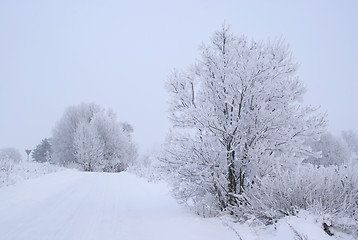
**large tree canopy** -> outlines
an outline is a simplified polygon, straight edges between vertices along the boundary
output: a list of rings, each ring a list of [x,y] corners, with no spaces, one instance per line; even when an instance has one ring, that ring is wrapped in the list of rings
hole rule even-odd
[[[297,68],[287,44],[280,39],[270,42],[248,41],[246,37],[233,35],[225,25],[221,30],[215,33],[209,45],[201,47],[201,59],[185,71],[175,71],[166,83],[171,99],[170,116],[176,129],[186,129],[179,131],[174,131],[169,138],[165,147],[164,158],[167,170],[176,173],[174,180],[178,196],[185,199],[189,198],[196,202],[205,202],[211,208],[224,209],[242,204],[244,191],[250,184],[254,184],[256,179],[273,173],[272,169],[278,165],[289,168],[299,163],[309,155],[315,155],[304,142],[312,138],[318,139],[325,125],[325,117],[315,113],[315,108],[302,106],[300,102],[306,90],[296,75]]]

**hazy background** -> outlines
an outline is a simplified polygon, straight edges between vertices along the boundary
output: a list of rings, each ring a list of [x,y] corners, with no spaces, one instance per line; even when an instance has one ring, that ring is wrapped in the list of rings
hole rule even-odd
[[[24,153],[24,149],[33,149],[43,138],[51,136],[53,128],[68,106],[86,102],[94,102],[106,108],[112,108],[117,114],[119,120],[131,123],[135,129],[134,137],[142,154],[161,146],[170,124],[167,118],[168,97],[163,83],[174,68],[184,69],[199,57],[198,46],[203,42],[207,42],[211,36],[224,22],[231,24],[233,32],[244,34],[256,40],[283,36],[290,44],[296,59],[301,65],[298,75],[308,88],[305,102],[318,106],[329,114],[329,129],[337,135],[342,130],[352,129],[358,133],[358,73],[358,1],[170,1],[105,1],[47,0],[39,1],[17,0],[0,0],[0,147],[15,147]]]

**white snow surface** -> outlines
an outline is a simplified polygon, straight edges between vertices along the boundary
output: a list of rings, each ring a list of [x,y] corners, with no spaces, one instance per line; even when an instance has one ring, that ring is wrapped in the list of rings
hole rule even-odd
[[[319,223],[309,217],[302,218],[292,217],[281,220],[276,226],[264,227],[250,227],[246,224],[234,224],[218,218],[202,218],[189,211],[184,205],[180,205],[171,197],[168,186],[163,183],[150,183],[129,173],[97,173],[81,172],[73,170],[65,170],[18,183],[12,186],[0,188],[0,239],[7,240],[16,240],[21,239],[32,240],[55,240],[59,239],[74,240],[130,240],[142,239],[147,240],[185,240],[196,239],[215,240],[219,239],[234,240],[240,239],[233,229],[241,236],[242,240],[259,239],[296,239],[287,223],[291,224],[299,233],[303,233],[310,239],[328,240],[339,239],[350,239],[346,236],[330,237],[322,231]]]

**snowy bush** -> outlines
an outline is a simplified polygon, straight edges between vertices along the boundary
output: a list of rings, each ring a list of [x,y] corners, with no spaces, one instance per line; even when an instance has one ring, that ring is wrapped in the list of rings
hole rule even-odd
[[[138,176],[141,177],[148,179],[150,181],[157,181],[162,179],[163,177],[162,173],[160,172],[159,165],[160,165],[157,157],[153,155],[143,155],[143,156],[135,161],[129,166],[128,171],[133,173]]]
[[[2,148],[4,149],[0,149],[0,186],[5,183],[10,182],[11,173],[13,172],[14,165],[20,163],[21,161],[21,155],[17,149],[11,148]]]
[[[11,159],[7,157],[4,157],[0,159],[0,184],[4,184],[8,182],[9,182],[11,172],[12,172],[14,164],[15,164]]]
[[[9,167],[5,169],[1,167],[0,176],[0,187],[14,184],[14,183],[22,181],[28,179],[36,177],[61,170],[61,168],[55,165],[51,164],[47,162],[45,163],[41,163],[32,161],[26,162],[28,161],[21,161],[16,163],[12,162],[8,165]]]
[[[339,228],[351,233],[358,235],[358,175],[356,174],[358,169],[351,166],[341,166],[319,167],[309,164],[297,167],[294,171],[281,169],[277,167],[274,173],[257,180],[244,194],[247,204],[238,207],[237,212],[241,212],[246,219],[252,216],[267,223],[272,222],[284,216],[291,215],[295,215],[302,209],[307,210],[313,213],[321,216],[325,216],[326,220],[330,221],[333,227]]]

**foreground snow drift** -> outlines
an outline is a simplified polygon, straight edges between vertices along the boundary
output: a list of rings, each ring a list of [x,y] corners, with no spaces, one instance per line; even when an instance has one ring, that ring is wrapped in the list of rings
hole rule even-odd
[[[330,237],[323,232],[318,224],[298,219],[288,219],[279,223],[275,231],[273,226],[265,229],[261,227],[251,228],[245,225],[222,224],[226,222],[216,218],[204,219],[189,212],[185,206],[180,205],[171,197],[165,184],[149,183],[128,173],[88,173],[71,170],[66,170],[19,183],[13,186],[5,187],[0,189],[0,239],[24,239],[28,240],[55,239],[77,240],[104,239],[131,239],[179,240],[199,239],[212,240],[223,239],[239,239],[237,232],[243,240],[252,239],[296,239],[293,232],[287,224],[287,220],[299,233],[304,232],[308,239],[341,239]]]

